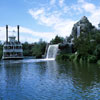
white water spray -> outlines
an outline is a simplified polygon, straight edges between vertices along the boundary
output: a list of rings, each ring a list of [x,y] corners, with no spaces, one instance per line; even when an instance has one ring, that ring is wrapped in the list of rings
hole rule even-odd
[[[58,50],[58,44],[54,44],[56,45],[49,45],[47,52],[46,60],[47,59],[54,59],[55,60]]]

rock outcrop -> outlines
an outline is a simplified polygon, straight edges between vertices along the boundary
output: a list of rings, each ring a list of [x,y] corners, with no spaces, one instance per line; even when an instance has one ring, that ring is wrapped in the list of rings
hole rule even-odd
[[[80,20],[76,23],[74,25],[72,29],[71,37],[72,36],[73,37],[78,35],[78,27],[80,27],[80,31],[79,29],[80,33],[83,32],[83,34],[87,34],[88,33],[93,29],[95,28],[89,21],[86,16],[83,16],[81,20]]]

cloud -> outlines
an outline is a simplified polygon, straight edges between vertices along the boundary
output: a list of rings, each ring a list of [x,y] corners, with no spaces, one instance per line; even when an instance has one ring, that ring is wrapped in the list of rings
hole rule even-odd
[[[98,7],[94,4],[90,2],[88,2],[85,0],[76,0],[78,1],[74,4],[71,4],[70,6],[65,3],[65,0],[51,0],[50,3],[51,6],[49,6],[48,4],[45,8],[45,6],[40,8],[34,9],[29,9],[29,13],[33,18],[37,20],[38,24],[40,24],[44,26],[52,28],[54,31],[54,32],[51,37],[51,38],[58,34],[59,35],[65,37],[70,35],[72,30],[72,28],[75,22],[76,23],[79,19],[76,18],[81,18],[85,14],[93,24],[93,25],[97,26],[100,21],[100,8]],[[49,9],[46,9],[47,6],[48,6]],[[54,6],[51,5],[56,5]]]
[[[95,9],[96,11],[96,6],[94,4],[86,2],[83,2],[82,7],[85,11],[90,13],[94,13]]]
[[[78,3],[84,3],[86,1],[84,0],[78,0]]]
[[[56,2],[56,0],[50,0],[50,5],[54,5]]]
[[[100,23],[100,7],[99,7],[92,3],[84,1],[85,0],[77,0],[81,2],[81,7],[80,8],[86,12],[91,14],[88,15],[89,20],[93,23],[91,24],[95,25],[97,28],[98,26],[99,21]]]
[[[70,19],[65,19],[61,18],[61,17],[64,12],[64,9],[62,13],[59,11],[53,11],[52,13],[48,12],[45,10],[40,14],[39,14],[36,16],[33,15],[37,15],[35,14],[41,10],[41,8],[39,9],[35,11],[31,9],[30,10],[29,9],[29,12],[34,19],[36,19],[39,23],[40,24],[44,25],[45,26],[51,27],[54,31],[54,35],[58,35],[57,34],[64,37],[69,36],[71,32],[72,27],[75,22],[74,20]],[[30,11],[31,10],[31,14]]]
[[[34,10],[30,9],[29,12],[35,19],[38,19],[39,15],[42,15],[40,14],[44,13],[44,9],[42,8],[36,11],[32,11]]]
[[[98,9],[96,9],[91,15],[90,17],[89,15],[89,19],[92,23],[94,25],[97,27],[98,27],[98,25],[100,22],[100,8]]]
[[[59,0],[59,4],[61,8],[64,4],[64,0]]]
[[[20,31],[21,41],[23,42],[27,41],[29,42],[33,42],[38,41],[41,37],[44,40],[49,42],[49,41],[57,35],[59,35],[65,37],[70,35],[72,30],[73,25],[80,19],[85,13],[89,19],[93,24],[97,26],[100,21],[100,7],[99,7],[92,3],[85,0],[77,0],[77,1],[74,5],[73,3],[70,5],[66,4],[65,0],[50,0],[48,4],[46,3],[44,7],[44,5],[40,7],[37,6],[37,7],[29,9],[28,11],[29,13],[32,17],[34,19],[38,22],[36,23],[42,25],[45,27],[45,26],[52,29],[54,31],[52,32],[37,32],[31,29],[24,27],[20,27]],[[5,40],[5,27],[0,27],[0,40]],[[16,30],[16,27],[9,26],[9,34],[13,34],[12,30]]]

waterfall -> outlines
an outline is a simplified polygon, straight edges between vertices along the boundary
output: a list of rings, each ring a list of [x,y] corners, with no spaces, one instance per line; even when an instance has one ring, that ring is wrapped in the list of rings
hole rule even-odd
[[[77,37],[81,36],[80,35],[80,26],[77,26]]]
[[[54,44],[56,45],[49,45],[47,52],[46,59],[55,59],[58,51],[58,44]]]

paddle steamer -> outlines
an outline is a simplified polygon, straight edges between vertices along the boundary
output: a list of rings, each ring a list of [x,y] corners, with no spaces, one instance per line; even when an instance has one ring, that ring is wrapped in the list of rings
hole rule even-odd
[[[21,42],[19,40],[19,25],[17,25],[18,39],[17,41],[15,36],[10,36],[8,41],[8,25],[6,25],[6,41],[4,42],[3,49],[3,54],[2,59],[6,60],[13,59],[23,59],[23,51]]]

